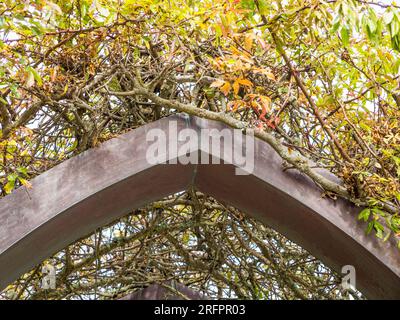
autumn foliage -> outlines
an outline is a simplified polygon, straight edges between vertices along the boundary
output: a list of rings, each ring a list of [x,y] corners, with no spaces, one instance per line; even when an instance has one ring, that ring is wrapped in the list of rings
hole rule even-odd
[[[359,219],[365,221],[366,231],[386,241],[392,241],[400,245],[400,87],[399,83],[400,11],[397,5],[371,1],[351,0],[324,1],[314,0],[269,1],[265,0],[137,0],[17,1],[3,0],[0,4],[0,185],[3,196],[20,186],[31,188],[28,180],[62,161],[123,132],[176,112],[186,112],[216,120],[222,115],[241,122],[248,128],[268,133],[288,151],[282,157],[286,165],[309,175],[321,189],[321,196],[346,198],[361,207]],[[342,186],[330,186],[311,173],[312,169],[295,160],[298,154],[331,171],[343,180]]]

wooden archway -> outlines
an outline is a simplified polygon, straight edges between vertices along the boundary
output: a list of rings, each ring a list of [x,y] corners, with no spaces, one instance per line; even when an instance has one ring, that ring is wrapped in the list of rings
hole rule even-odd
[[[369,298],[400,299],[400,255],[393,243],[379,241],[374,236],[365,236],[365,225],[356,222],[356,214],[361,210],[345,200],[329,200],[321,197],[321,191],[310,179],[295,171],[282,171],[282,160],[267,143],[256,139],[255,146],[254,173],[247,175],[236,175],[234,164],[165,164],[151,165],[146,159],[146,151],[150,142],[146,142],[146,133],[151,129],[158,128],[167,132],[170,121],[176,121],[178,129],[189,128],[198,131],[202,128],[226,128],[221,123],[177,114],[131,131],[64,162],[33,179],[31,189],[20,188],[0,200],[0,289],[4,287],[48,257],[83,236],[139,207],[166,196],[193,186],[219,200],[236,207],[275,229],[307,250],[339,273],[343,265],[354,265],[356,272],[357,288]],[[338,179],[326,171],[322,173],[328,177]]]

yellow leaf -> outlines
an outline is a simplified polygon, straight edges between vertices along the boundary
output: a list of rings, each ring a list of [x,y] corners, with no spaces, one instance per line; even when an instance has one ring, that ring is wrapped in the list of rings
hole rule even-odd
[[[185,245],[186,245],[188,244],[190,239],[190,235],[189,232],[185,232],[182,237],[182,240]]]
[[[303,104],[307,104],[307,99],[303,93],[301,92],[299,93],[298,102]]]
[[[4,187],[3,188],[6,193],[7,194],[11,193],[11,192],[14,188],[14,181],[8,181]]]
[[[25,156],[29,155],[28,150],[29,149],[27,149],[23,150],[20,154],[20,156]]]
[[[252,100],[250,104],[251,104],[251,106],[255,109],[261,109],[261,107],[259,103],[257,101],[253,100]]]
[[[68,90],[68,84],[66,84],[64,88],[64,90],[63,94],[66,94]]]
[[[260,101],[263,107],[268,111],[270,111],[271,99],[269,97],[265,96],[260,96]]]
[[[247,35],[245,38],[244,43],[244,48],[248,51],[250,52],[252,48],[253,44],[253,39],[251,35]]]
[[[32,188],[32,184],[30,182],[23,178],[19,177],[18,178],[22,184],[23,185],[27,188],[29,189]]]
[[[276,81],[275,75],[271,72],[267,72],[266,74],[267,78],[271,80]]]

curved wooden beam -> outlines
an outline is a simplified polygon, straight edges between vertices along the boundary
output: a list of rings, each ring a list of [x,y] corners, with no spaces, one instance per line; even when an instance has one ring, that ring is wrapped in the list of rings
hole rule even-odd
[[[178,130],[189,128],[199,132],[203,128],[232,130],[217,122],[180,115],[166,118],[131,131],[64,162],[33,179],[31,189],[20,188],[0,200],[0,289],[4,287],[45,259],[85,235],[141,206],[192,186],[226,203],[236,207],[272,227],[300,245],[339,273],[343,265],[354,265],[356,272],[357,288],[369,298],[400,299],[400,255],[393,243],[379,241],[374,237],[365,235],[365,225],[356,222],[356,215],[360,210],[347,201],[321,198],[321,190],[309,179],[298,172],[282,170],[282,160],[268,144],[260,140],[255,140],[254,172],[249,175],[236,175],[234,164],[168,164],[150,165],[146,158],[146,152],[151,142],[145,141],[148,130],[157,128],[167,133],[171,121],[177,123]],[[224,154],[193,145],[192,150],[203,152],[226,161]],[[176,143],[173,136],[167,138],[167,144]],[[338,179],[327,172],[321,172],[332,179]]]

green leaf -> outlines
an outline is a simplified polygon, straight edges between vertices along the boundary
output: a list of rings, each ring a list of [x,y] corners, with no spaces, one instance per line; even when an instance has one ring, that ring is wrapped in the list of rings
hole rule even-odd
[[[400,228],[400,217],[395,215],[391,216],[390,222],[390,226],[393,231],[397,233],[399,232]]]
[[[396,35],[391,38],[391,42],[393,49],[398,50],[396,51],[400,51],[400,39],[398,35]]]
[[[386,215],[386,212],[383,211],[378,208],[372,208],[372,211],[377,214],[383,217],[387,216]]]
[[[89,6],[89,5],[86,1],[82,1],[80,8],[81,17],[84,18],[85,18],[88,12]]]
[[[368,224],[366,231],[366,234],[369,234],[372,230],[374,226],[374,221],[370,221]]]
[[[334,20],[333,23],[331,30],[332,33],[334,33],[339,29],[341,21],[341,17],[338,15],[337,15]]]
[[[371,127],[370,127],[364,123],[362,122],[360,122],[359,125],[361,128],[368,132],[371,132],[372,131]]]
[[[377,237],[381,239],[383,238],[383,234],[384,228],[381,223],[377,222],[379,221],[374,221],[374,227],[376,234]]]
[[[28,171],[29,170],[25,167],[18,167],[17,170],[18,172],[25,176],[27,175]]]
[[[386,25],[390,24],[393,19],[394,15],[392,11],[388,11],[384,13],[383,18],[384,24]]]
[[[371,19],[368,19],[368,20],[367,24],[369,29],[372,35],[373,34],[374,34],[377,28],[377,22]]]
[[[29,66],[30,67],[27,67],[28,72],[30,72],[31,73],[39,86],[41,86],[43,83],[41,78],[38,72],[33,68]]]
[[[365,208],[367,209],[364,209],[360,212],[358,216],[358,220],[364,220],[365,222],[369,220],[368,219],[370,215],[371,210],[369,208]]]
[[[13,174],[9,174],[7,177],[7,180],[10,182],[15,182],[15,181],[18,177],[19,176],[15,173],[11,173]]]
[[[350,39],[349,29],[347,27],[343,26],[341,29],[340,33],[341,35],[342,41],[344,46],[348,46],[349,44],[349,37]]]
[[[398,18],[396,18],[392,20],[389,26],[389,29],[392,37],[394,37],[398,33],[400,29],[400,25],[398,20],[396,19]]]
[[[388,233],[387,231],[387,233],[383,240],[385,242],[388,240],[391,234],[391,233],[390,229]]]

